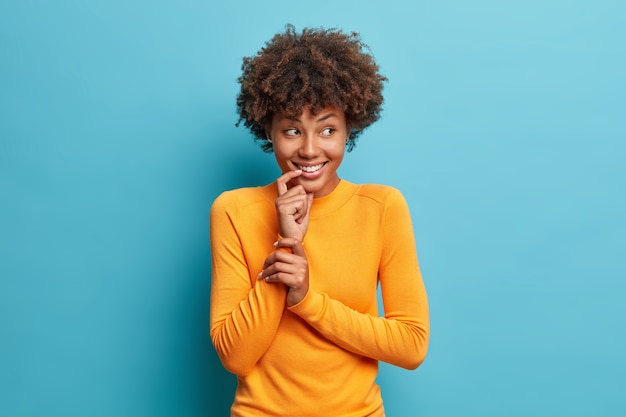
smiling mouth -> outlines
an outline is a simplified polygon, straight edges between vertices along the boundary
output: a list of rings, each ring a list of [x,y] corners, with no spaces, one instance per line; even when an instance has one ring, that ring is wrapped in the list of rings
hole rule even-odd
[[[307,166],[301,165],[294,163],[294,166],[298,169],[302,170],[304,172],[308,173],[312,173],[316,172],[322,168],[326,163],[326,162],[315,165],[311,165]]]

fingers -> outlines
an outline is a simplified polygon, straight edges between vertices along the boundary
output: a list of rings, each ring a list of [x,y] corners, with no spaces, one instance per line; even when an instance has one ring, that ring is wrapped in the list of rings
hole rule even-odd
[[[302,301],[308,292],[309,288],[309,278],[308,261],[300,240],[292,238],[286,238],[278,240],[274,245],[277,249],[264,261],[264,269],[258,276],[259,279],[263,279],[268,283],[282,283],[288,287],[286,302],[287,306],[292,306],[297,304]],[[289,250],[293,253],[285,252],[282,250]]]
[[[278,217],[279,232],[282,236],[303,239],[308,227],[308,215],[313,202],[313,195],[307,193],[302,185],[298,185],[289,189],[277,197],[275,204]],[[289,178],[284,175],[277,182],[279,188],[286,188],[285,178]]]
[[[280,196],[284,194],[288,191],[288,185],[287,187],[288,182],[302,174],[302,170],[296,170],[294,171],[289,171],[280,176],[276,181],[278,194]]]
[[[268,282],[280,282],[291,288],[301,288],[305,283],[308,288],[308,264],[304,250],[298,239],[286,238],[275,243],[276,250],[266,259],[263,265],[263,271],[258,275],[258,279],[262,279]],[[293,253],[280,251],[284,248],[289,248]]]
[[[298,239],[290,238],[283,238],[274,243],[275,248],[286,248],[291,249],[294,255],[300,256],[306,258],[306,254],[304,250],[303,244]]]
[[[290,268],[288,264],[277,265],[275,264],[263,271],[259,277],[267,282],[281,282],[290,287],[297,287],[300,280],[297,278],[298,274],[298,270],[294,268]]]
[[[278,198],[276,202],[276,206],[279,214],[293,216],[293,220],[298,220],[305,216],[308,211],[308,205],[309,205],[304,189],[299,186],[297,188],[293,188]]]
[[[258,279],[261,279],[267,282],[280,282],[291,288],[300,288],[307,277],[307,272],[306,267],[302,265],[298,265],[282,263],[275,263],[266,268],[258,275]]]
[[[290,238],[284,238],[274,242],[273,246],[277,249],[265,259],[263,266],[264,271],[269,266],[278,262],[288,263],[292,263],[296,260],[292,259],[294,255],[304,258],[306,261],[306,254],[302,244],[298,239]]]

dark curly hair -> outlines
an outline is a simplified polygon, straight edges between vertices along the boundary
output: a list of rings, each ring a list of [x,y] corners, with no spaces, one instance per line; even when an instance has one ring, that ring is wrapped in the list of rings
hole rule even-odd
[[[335,106],[344,112],[350,134],[346,149],[351,152],[357,138],[366,128],[379,119],[383,101],[383,83],[388,80],[378,72],[379,68],[371,54],[367,52],[368,46],[361,41],[358,33],[347,34],[337,29],[305,28],[300,35],[293,25],[287,25],[284,33],[277,33],[254,57],[243,57],[242,74],[238,79],[241,88],[237,98],[237,107],[239,115],[237,126],[242,122],[250,130],[265,152],[272,152],[272,147],[266,137],[266,128],[275,112],[280,112],[289,117],[298,117],[307,106],[314,115],[328,106]]]

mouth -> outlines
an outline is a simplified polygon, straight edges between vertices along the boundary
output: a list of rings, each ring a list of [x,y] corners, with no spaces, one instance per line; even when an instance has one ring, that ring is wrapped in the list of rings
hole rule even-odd
[[[324,167],[327,163],[328,162],[325,162],[313,165],[303,165],[297,164],[292,162],[296,169],[299,169],[306,173],[314,173],[318,171]]]

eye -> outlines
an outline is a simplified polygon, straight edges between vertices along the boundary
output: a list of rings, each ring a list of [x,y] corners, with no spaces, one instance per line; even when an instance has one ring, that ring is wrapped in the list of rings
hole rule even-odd
[[[295,136],[300,132],[297,130],[298,129],[292,128],[284,131],[285,135],[290,136]]]
[[[322,135],[327,136],[331,136],[336,130],[337,129],[331,128],[330,127],[322,130]]]

